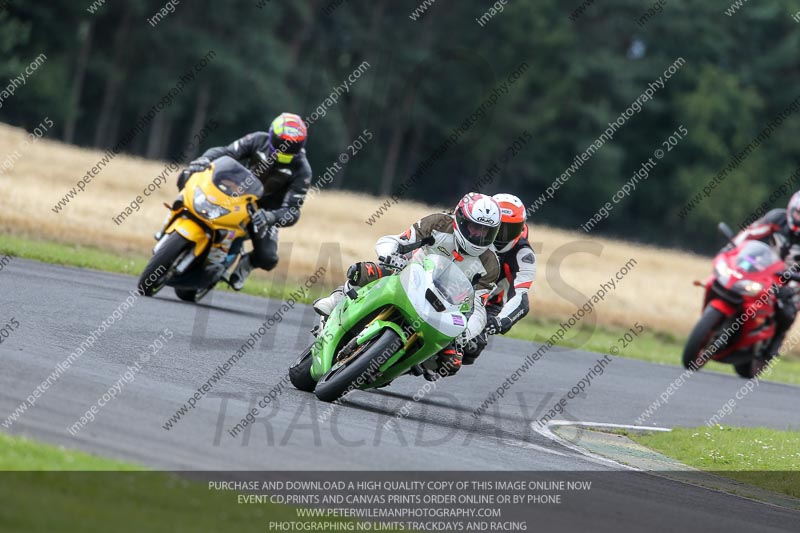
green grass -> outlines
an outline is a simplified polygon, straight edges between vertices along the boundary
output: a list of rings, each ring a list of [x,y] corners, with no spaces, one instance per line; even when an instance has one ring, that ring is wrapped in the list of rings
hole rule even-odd
[[[682,340],[674,335],[662,332],[646,330],[629,343],[627,347],[623,347],[619,338],[629,331],[605,326],[599,326],[593,331],[588,328],[575,328],[566,335],[564,340],[559,341],[559,345],[602,353],[609,353],[613,346],[620,350],[618,356],[634,358],[646,361],[660,363],[679,364],[680,355],[683,349]],[[520,339],[543,343],[551,336],[559,330],[560,326],[558,321],[529,316],[514,327],[509,335]]]
[[[241,532],[265,532],[270,521],[298,521],[295,510],[289,507],[267,504],[237,504],[237,492],[210,490],[205,482],[187,480],[172,474],[144,470],[137,466],[0,434],[0,524],[0,531],[7,533],[95,532],[136,533],[143,531],[163,533],[236,531]]]
[[[0,235],[0,254],[7,254],[12,256],[54,264],[139,276],[147,264],[149,257],[140,255],[124,257],[116,253],[84,246],[34,240],[4,235]],[[267,281],[254,276],[249,279],[242,292],[251,295],[281,299],[287,299],[289,294],[297,289],[297,285],[290,282],[280,288]],[[223,282],[215,290],[231,290]],[[318,297],[319,291],[312,290],[312,296],[308,300]]]
[[[564,340],[557,342],[562,346],[602,353],[609,353],[615,346],[619,351],[615,356],[630,358],[661,364],[680,365],[680,361],[685,339],[668,332],[646,329],[624,347],[619,338],[630,331],[620,328],[602,327],[598,326],[595,330],[575,328],[566,335]],[[528,316],[515,326],[509,333],[509,337],[541,343],[545,343],[560,327],[558,321]],[[794,353],[780,359],[775,368],[764,380],[800,385],[800,361]],[[716,372],[735,375],[733,366],[710,362],[703,368],[702,372]]]
[[[684,464],[769,490],[800,498],[800,431],[784,431],[762,428],[737,428],[717,426],[713,428],[704,427],[694,428],[677,428],[669,432],[642,434],[627,434],[634,441],[680,461]]]
[[[122,257],[118,254],[89,247],[32,240],[4,235],[0,237],[0,253],[55,264],[100,270],[138,276],[144,268],[149,256]],[[593,331],[576,328],[563,340],[557,343],[562,346],[577,348],[607,354],[614,345],[620,349],[619,356],[657,363],[679,365],[684,339],[668,332],[647,329],[623,349],[618,339],[627,331],[608,327],[598,327]],[[537,318],[534,311],[509,332],[508,337],[543,343],[560,328],[557,320]],[[297,286],[290,281],[283,286],[277,286],[257,276],[253,276],[247,282],[242,292],[257,296],[286,299]],[[800,385],[800,360],[795,354],[783,358],[777,368],[766,380]],[[732,366],[709,363],[703,371],[717,371],[729,374],[733,373]],[[304,303],[308,303],[325,291],[325,287],[315,287],[311,295],[304,299]],[[230,290],[220,284],[217,289]]]
[[[0,471],[33,471],[52,470],[61,471],[65,470],[82,471],[140,471],[145,469],[129,464],[97,457],[85,453],[53,446],[41,445],[20,437],[12,437],[0,432]]]

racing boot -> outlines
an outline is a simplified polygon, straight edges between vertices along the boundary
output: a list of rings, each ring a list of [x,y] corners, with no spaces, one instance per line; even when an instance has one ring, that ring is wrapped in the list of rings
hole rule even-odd
[[[346,297],[341,286],[336,289],[328,296],[317,299],[313,304],[313,308],[316,313],[325,318],[329,316],[336,306],[340,302]]]
[[[254,267],[250,258],[250,254],[244,254],[239,261],[234,271],[230,276],[228,283],[235,291],[239,291],[242,289],[246,279],[252,271]]]
[[[433,371],[424,367],[424,372],[423,377],[429,381],[435,381],[442,377],[447,377],[455,375],[461,369],[463,355],[455,345],[450,345],[439,353],[436,357],[435,361],[437,370]]]

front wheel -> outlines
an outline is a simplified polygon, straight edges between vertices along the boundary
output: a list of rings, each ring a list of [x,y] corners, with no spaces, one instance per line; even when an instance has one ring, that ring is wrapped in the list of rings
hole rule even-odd
[[[403,341],[395,331],[387,328],[383,332],[356,349],[355,353],[349,356],[342,363],[336,363],[332,369],[317,382],[314,392],[318,399],[328,402],[334,402],[351,391],[359,388],[365,384],[374,381],[379,368],[397,352],[403,345]]]
[[[204,289],[185,289],[175,288],[176,296],[180,299],[184,301],[196,303],[203,299],[214,287],[213,285]]]
[[[175,268],[186,255],[191,252],[192,243],[176,232],[167,235],[166,240],[152,257],[145,268],[138,281],[138,290],[139,294],[150,297],[159,292],[174,274]]]
[[[709,358],[702,357],[712,338],[716,330],[725,316],[722,312],[711,306],[707,306],[702,316],[691,332],[684,349],[682,357],[683,368],[695,370],[703,367]]]
[[[756,359],[735,365],[734,366],[736,373],[741,377],[747,379],[752,379],[761,373],[768,365],[769,363],[757,357]]]
[[[309,347],[304,353],[289,369],[289,374],[290,380],[294,387],[305,392],[313,392],[317,384],[311,376],[311,369],[313,361],[312,352],[312,347]]]

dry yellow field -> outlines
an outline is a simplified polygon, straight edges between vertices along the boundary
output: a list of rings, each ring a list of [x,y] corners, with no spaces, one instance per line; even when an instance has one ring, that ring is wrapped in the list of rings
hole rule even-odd
[[[169,175],[169,183],[154,196],[147,198],[142,208],[119,226],[112,221],[164,168],[164,163],[119,155],[58,214],[51,209],[102,157],[103,153],[45,140],[25,146],[27,136],[23,130],[0,124],[0,143],[3,155],[18,150],[21,156],[10,171],[0,174],[4,195],[3,208],[0,212],[0,228],[4,232],[41,239],[86,245],[140,255],[149,254],[153,243],[152,235],[160,226],[166,212],[162,203],[174,200],[176,172]],[[650,328],[682,334],[688,332],[700,311],[701,290],[691,285],[692,280],[705,278],[710,268],[710,259],[683,252],[636,245],[620,241],[588,238],[585,234],[552,229],[542,225],[532,225],[531,241],[535,243],[539,270],[533,293],[532,314],[560,320],[571,315],[585,298],[576,294],[576,290],[588,297],[632,258],[638,263],[597,309],[600,324],[629,327],[637,320]],[[307,201],[300,223],[294,227],[281,230],[281,247],[292,276],[300,278],[315,270],[322,243],[340,243],[344,267],[357,260],[374,257],[373,244],[382,234],[403,232],[410,223],[435,209],[417,203],[403,202],[393,207],[372,227],[364,221],[384,201],[375,197],[333,191],[323,192]],[[285,257],[288,243],[293,243],[290,257]],[[325,163],[311,161],[320,169]]]

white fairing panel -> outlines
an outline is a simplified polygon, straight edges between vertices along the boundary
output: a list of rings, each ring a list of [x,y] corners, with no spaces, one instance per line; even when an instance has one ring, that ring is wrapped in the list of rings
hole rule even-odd
[[[425,270],[421,263],[413,262],[400,274],[401,281],[412,304],[420,319],[444,335],[454,338],[458,337],[466,328],[467,319],[460,310],[461,306],[449,302],[436,287],[434,281],[434,273]],[[445,306],[445,312],[438,312],[426,298],[426,292],[429,288]]]

